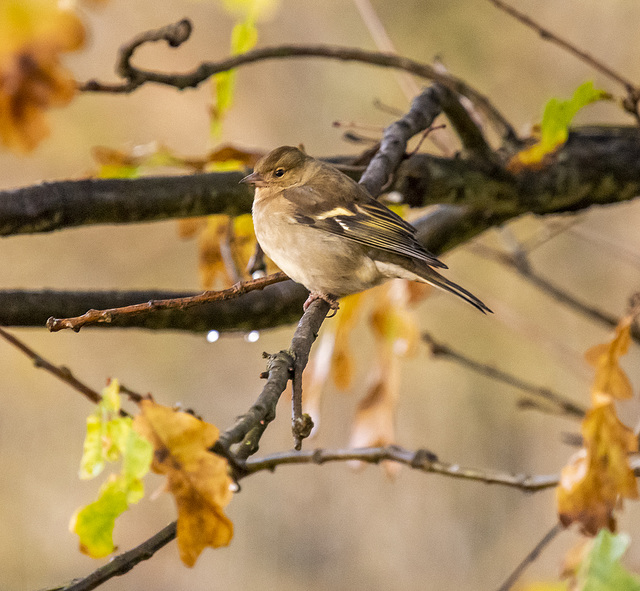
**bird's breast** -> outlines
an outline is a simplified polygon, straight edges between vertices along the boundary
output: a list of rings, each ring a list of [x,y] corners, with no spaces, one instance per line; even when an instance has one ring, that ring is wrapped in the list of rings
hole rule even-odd
[[[287,203],[278,203],[265,199],[256,199],[253,206],[253,215],[256,238],[264,251],[289,277],[313,291],[342,296],[364,290],[381,282],[383,278],[374,262],[368,255],[362,246],[352,241],[300,223],[295,220],[294,213]]]

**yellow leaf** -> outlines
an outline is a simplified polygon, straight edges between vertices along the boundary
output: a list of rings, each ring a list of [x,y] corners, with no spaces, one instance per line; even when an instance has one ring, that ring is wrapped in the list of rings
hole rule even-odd
[[[31,151],[48,135],[49,130],[44,113],[49,107],[67,105],[75,94],[76,86],[71,74],[60,63],[60,54],[78,49],[83,46],[85,35],[84,28],[79,18],[73,12],[60,9],[56,0],[3,0],[0,4],[0,141],[6,148],[25,153]]]
[[[628,454],[638,451],[637,439],[632,431],[619,421],[612,404],[598,405],[588,412],[582,424],[582,433],[585,447],[573,457],[569,464],[562,470],[561,481],[557,489],[557,500],[560,519],[565,526],[578,521],[584,532],[594,536],[600,528],[606,527],[613,530],[615,526],[613,511],[619,505],[621,497],[634,498],[638,496],[636,480],[628,461]]]
[[[228,12],[235,14],[242,18],[250,18],[253,20],[257,20],[263,17],[268,16],[276,10],[280,0],[221,0],[223,5]]]
[[[351,384],[353,373],[353,357],[351,353],[349,342],[350,334],[357,322],[363,296],[362,292],[343,298],[340,303],[340,312],[332,326],[335,330],[333,354],[331,361],[331,374],[335,384],[338,389],[345,390],[349,388]]]
[[[203,549],[208,546],[215,547],[228,545],[233,535],[233,525],[222,510],[231,501],[231,482],[226,461],[208,450],[217,440],[220,431],[214,426],[204,422],[187,413],[177,412],[170,408],[145,400],[140,403],[141,413],[134,421],[134,428],[153,444],[155,452],[152,468],[156,473],[167,475],[167,488],[174,497],[178,512],[177,537],[181,560],[188,566],[193,566]]]
[[[631,384],[626,374],[619,365],[619,358],[628,352],[631,339],[630,333],[631,323],[631,317],[624,317],[616,328],[615,337],[608,343],[594,346],[586,352],[585,357],[590,364],[596,368],[596,375],[592,391],[594,398],[605,401],[609,398],[622,399],[629,399],[633,396]]]
[[[199,236],[199,267],[201,284],[204,289],[211,289],[214,285],[216,280],[220,278],[225,287],[233,283],[233,279],[229,274],[224,262],[221,248],[221,244],[229,239],[229,227],[230,219],[228,215],[215,215],[207,216],[206,221],[206,226]]]

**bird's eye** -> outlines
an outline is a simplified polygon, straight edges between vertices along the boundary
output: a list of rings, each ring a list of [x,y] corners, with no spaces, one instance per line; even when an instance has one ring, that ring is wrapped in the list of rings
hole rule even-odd
[[[277,168],[274,172],[274,176],[279,178],[283,176],[285,173],[285,169],[283,168]]]

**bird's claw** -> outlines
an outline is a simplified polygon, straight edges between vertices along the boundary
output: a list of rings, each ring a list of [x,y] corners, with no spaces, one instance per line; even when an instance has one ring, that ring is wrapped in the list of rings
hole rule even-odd
[[[311,293],[305,302],[302,309],[306,312],[310,304],[315,300],[320,299],[324,301],[329,304],[330,308],[333,312],[333,313],[326,317],[330,318],[334,316],[339,308],[339,304],[336,298],[328,294],[320,293]]]

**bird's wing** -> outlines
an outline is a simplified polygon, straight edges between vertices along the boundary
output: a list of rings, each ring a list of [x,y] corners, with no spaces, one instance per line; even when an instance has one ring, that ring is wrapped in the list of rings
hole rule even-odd
[[[350,194],[357,198],[350,200],[334,196],[330,199],[323,197],[322,192],[317,190],[313,184],[293,187],[283,191],[283,196],[295,205],[300,207],[300,211],[294,211],[294,217],[298,223],[347,238],[364,245],[408,257],[422,260],[432,267],[448,268],[416,240],[416,229],[395,213],[371,197],[354,182],[349,179],[357,189],[356,193],[351,186],[349,191],[336,191],[339,195]]]

